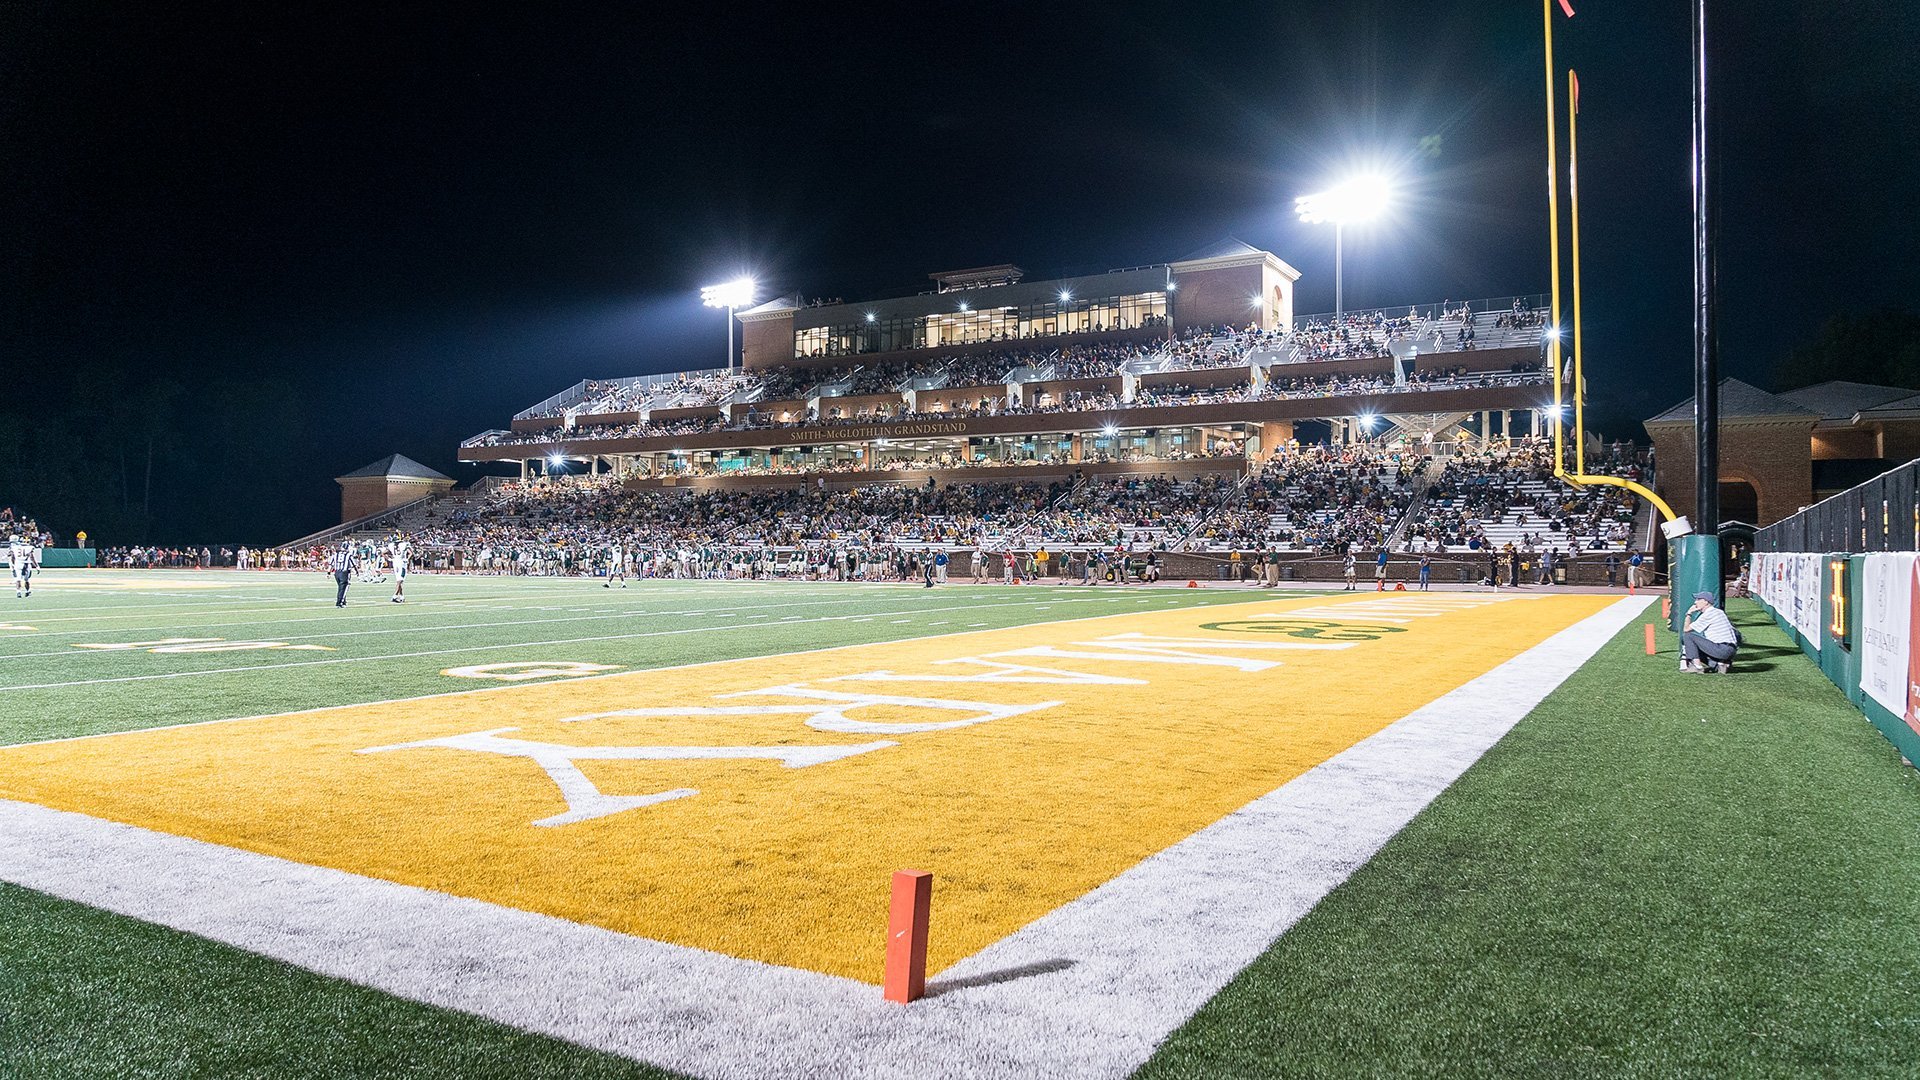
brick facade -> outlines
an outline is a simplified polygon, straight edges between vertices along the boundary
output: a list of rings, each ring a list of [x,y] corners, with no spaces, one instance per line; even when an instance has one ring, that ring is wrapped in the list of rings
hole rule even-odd
[[[341,519],[343,523],[384,511],[429,495],[445,493],[455,484],[451,479],[432,480],[423,478],[370,476],[366,477],[345,477],[337,480],[341,488]]]
[[[791,310],[750,317],[740,316],[742,349],[742,369],[753,370],[790,363],[793,359],[794,343],[793,316]]]
[[[1720,482],[1751,484],[1757,496],[1759,520],[1751,523],[1762,527],[1789,516],[1813,501],[1811,447],[1815,418],[1789,417],[1777,419],[1724,419],[1720,428]],[[1693,516],[1697,511],[1694,460],[1694,428],[1691,423],[1649,423],[1645,424],[1655,446],[1659,492],[1677,513]]]

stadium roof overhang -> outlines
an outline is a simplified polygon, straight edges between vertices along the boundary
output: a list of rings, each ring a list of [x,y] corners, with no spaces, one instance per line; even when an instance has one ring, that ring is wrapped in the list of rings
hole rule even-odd
[[[915,318],[953,314],[964,304],[974,311],[1057,302],[1064,291],[1076,301],[1165,291],[1171,278],[1169,267],[1163,265],[1041,281],[1023,281],[977,288],[965,288],[893,299],[803,308],[793,311],[795,330],[846,325],[863,321],[869,313],[877,319]]]
[[[911,439],[940,439],[1095,432],[1109,425],[1124,429],[1197,426],[1439,412],[1465,412],[1543,408],[1546,388],[1537,384],[1411,392],[1379,392],[1337,396],[1171,406],[1118,406],[1111,409],[1039,414],[942,417],[922,414],[905,420],[846,423],[808,423],[790,426],[711,431],[693,435],[614,438],[556,438],[525,443],[461,448],[459,456],[462,461],[530,461],[556,452],[572,455],[662,454],[671,451],[771,449],[790,446]]]

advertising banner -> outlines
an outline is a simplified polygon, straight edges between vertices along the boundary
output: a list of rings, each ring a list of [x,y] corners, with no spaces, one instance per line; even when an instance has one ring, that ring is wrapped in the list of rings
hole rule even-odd
[[[1874,553],[1864,557],[1861,584],[1860,689],[1891,712],[1906,717],[1911,713],[1909,671],[1915,554],[1909,553]]]
[[[1906,723],[1920,734],[1920,656],[1915,655],[1914,650],[1920,649],[1920,634],[1912,633],[1912,627],[1920,621],[1920,558],[1912,561],[1908,584],[1909,596],[1908,640],[1909,646],[1907,673],[1908,688],[1905,715]]]

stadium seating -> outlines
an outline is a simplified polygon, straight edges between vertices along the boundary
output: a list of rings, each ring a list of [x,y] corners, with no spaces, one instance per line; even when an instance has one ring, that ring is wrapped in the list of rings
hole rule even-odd
[[[1425,500],[1406,530],[1407,549],[1458,552],[1512,546],[1517,550],[1620,551],[1635,545],[1635,500],[1622,489],[1606,485],[1579,489],[1553,478],[1551,444],[1544,440],[1524,440],[1509,446],[1453,455],[1425,492]],[[1589,463],[1594,469],[1636,477],[1644,464],[1629,452],[1614,452]]]

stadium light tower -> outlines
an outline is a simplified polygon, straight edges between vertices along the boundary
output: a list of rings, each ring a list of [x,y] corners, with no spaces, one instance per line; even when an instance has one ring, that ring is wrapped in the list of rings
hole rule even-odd
[[[1324,192],[1297,197],[1295,201],[1295,210],[1301,221],[1311,224],[1331,223],[1335,226],[1336,249],[1336,320],[1343,314],[1343,228],[1349,224],[1361,224],[1379,217],[1385,210],[1391,196],[1391,187],[1384,177],[1372,173],[1349,178]]]
[[[727,323],[728,346],[727,353],[729,373],[736,367],[736,360],[733,335],[734,316],[737,309],[752,305],[757,286],[755,280],[749,276],[744,276],[728,282],[701,288],[701,299],[705,306],[726,309],[728,314]]]

